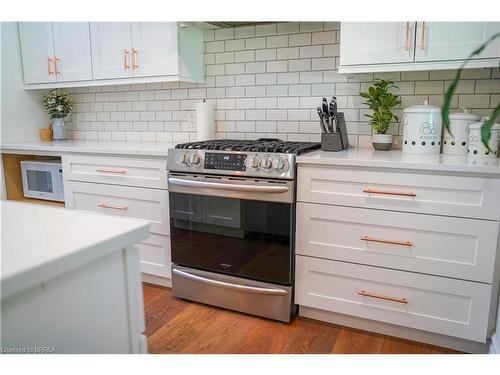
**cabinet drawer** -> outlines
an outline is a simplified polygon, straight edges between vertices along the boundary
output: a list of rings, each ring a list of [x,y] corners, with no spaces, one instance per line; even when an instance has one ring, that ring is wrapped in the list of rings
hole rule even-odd
[[[298,200],[303,202],[320,203],[401,211],[498,220],[500,204],[500,185],[498,179],[475,177],[414,173],[403,171],[387,171],[368,169],[348,169],[337,167],[298,166]]]
[[[325,310],[442,334],[485,343],[488,333],[488,321],[490,305],[491,285],[406,272],[313,258],[298,255],[296,267],[296,295],[295,300],[297,304]]]
[[[150,229],[152,233],[170,235],[169,224],[168,192],[163,190],[111,185],[80,182],[66,181],[64,187],[65,191],[66,207],[69,208],[99,212],[107,214],[142,219],[147,220],[150,224]]]
[[[139,251],[141,267],[141,272],[167,278],[171,278],[171,260],[170,241],[170,237],[156,234],[152,234],[149,238],[143,241],[136,243],[135,246],[138,247]]]
[[[297,231],[296,250],[297,254],[412,271],[489,283],[493,282],[496,246],[498,234],[498,222],[479,220],[356,208],[301,203],[297,204]]]
[[[90,182],[108,183],[112,184],[154,188],[167,189],[167,181],[166,160],[150,158],[139,158],[123,156],[118,157],[114,156],[65,155],[62,157],[63,173],[66,180]]]

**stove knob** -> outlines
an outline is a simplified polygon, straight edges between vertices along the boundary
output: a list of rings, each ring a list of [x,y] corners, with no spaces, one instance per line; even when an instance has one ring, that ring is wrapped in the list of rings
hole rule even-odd
[[[196,153],[194,153],[190,155],[188,161],[189,165],[196,167],[198,167],[201,163],[201,157]]]
[[[260,163],[260,167],[264,170],[269,172],[270,171],[273,169],[272,160],[268,157],[266,157],[262,159]]]
[[[249,158],[247,161],[247,166],[254,169],[258,169],[260,165],[260,160],[258,156],[251,156],[253,157],[249,157]]]
[[[189,154],[186,152],[183,153],[178,155],[177,159],[178,163],[186,165],[187,163],[188,165]]]
[[[283,173],[284,172],[288,171],[289,167],[289,163],[287,159],[285,158],[280,158],[276,160],[275,167],[276,170]]]

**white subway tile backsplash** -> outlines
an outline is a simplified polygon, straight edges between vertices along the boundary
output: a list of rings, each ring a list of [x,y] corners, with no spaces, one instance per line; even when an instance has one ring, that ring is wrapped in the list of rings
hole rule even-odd
[[[225,41],[225,51],[237,51],[244,50],[244,40],[242,39],[236,39],[232,40],[229,40]]]
[[[266,68],[267,72],[286,72],[288,69],[288,61],[284,60],[279,60],[281,61],[268,61],[266,64]]]
[[[311,33],[303,33],[299,34],[295,34],[289,35],[289,45],[290,47],[297,46],[306,46],[311,45],[312,38]]]
[[[340,22],[285,22],[227,29],[204,30],[206,79],[204,83],[170,82],[66,89],[75,102],[75,109],[68,126],[70,135],[75,139],[183,142],[196,140],[196,102],[205,97],[215,102],[216,138],[255,139],[259,137],[278,137],[289,140],[320,141],[320,131],[316,109],[323,97],[337,96],[339,108],[345,114],[351,146],[371,147],[371,129],[364,114],[371,113],[358,93],[366,90],[376,78],[393,79],[398,87],[394,92],[401,95],[402,105],[394,111],[401,117],[403,108],[429,100],[430,104],[442,106],[443,94],[456,72],[452,70],[350,74],[346,75],[337,73],[339,58]],[[452,108],[467,107],[477,114],[490,114],[500,99],[500,70],[496,69],[467,69],[463,71],[456,95],[452,98]],[[400,146],[402,127],[394,122],[389,130],[394,135],[396,147]]]
[[[298,59],[299,57],[299,51],[300,51],[299,47],[290,47],[286,48],[277,48],[277,60],[294,59]]]
[[[255,61],[259,61],[276,60],[276,49],[260,49],[255,51]]]
[[[275,97],[287,96],[288,92],[288,86],[286,85],[276,85],[274,86],[266,86],[266,96],[277,96]]]
[[[243,27],[239,27],[234,29],[234,34],[235,38],[247,38],[255,36],[255,26],[247,26]]]
[[[266,24],[262,25],[256,25],[255,28],[255,35],[258,36],[262,36],[275,35],[277,31],[277,25],[275,24]]]
[[[250,73],[264,73],[266,70],[266,66],[265,62],[251,62],[245,64],[245,71],[247,74]]]

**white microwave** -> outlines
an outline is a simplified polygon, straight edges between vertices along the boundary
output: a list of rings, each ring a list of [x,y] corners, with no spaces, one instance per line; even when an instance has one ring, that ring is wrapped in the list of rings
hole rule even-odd
[[[62,172],[62,165],[60,160],[28,160],[24,161],[21,161],[21,165],[24,197],[60,201],[64,201],[63,179]]]

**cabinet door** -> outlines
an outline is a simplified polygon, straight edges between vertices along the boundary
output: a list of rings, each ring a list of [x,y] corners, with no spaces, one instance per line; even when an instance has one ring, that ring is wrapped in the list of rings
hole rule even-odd
[[[417,43],[415,55],[415,61],[465,60],[471,52],[477,48],[496,33],[500,32],[500,22],[419,22],[417,29]],[[490,58],[498,58],[500,55],[500,39],[497,40],[491,44],[478,56],[473,59]]]
[[[43,83],[56,82],[56,77],[54,66],[54,53],[53,38],[52,23],[48,22],[24,22],[19,24],[20,43],[22,55],[25,84]]]
[[[414,55],[415,23],[411,22],[341,22],[340,65],[356,65],[373,64],[413,62]]]
[[[92,80],[92,74],[89,22],[53,22],[54,46],[54,52],[56,61],[57,73],[57,82]]]
[[[95,22],[90,23],[92,51],[92,62],[94,79],[107,79],[128,77],[132,77],[131,58],[131,24],[124,22]]]
[[[160,75],[169,75],[178,74],[179,70],[178,59],[177,22],[137,22],[132,24],[132,59],[134,67],[133,74],[136,77]]]

